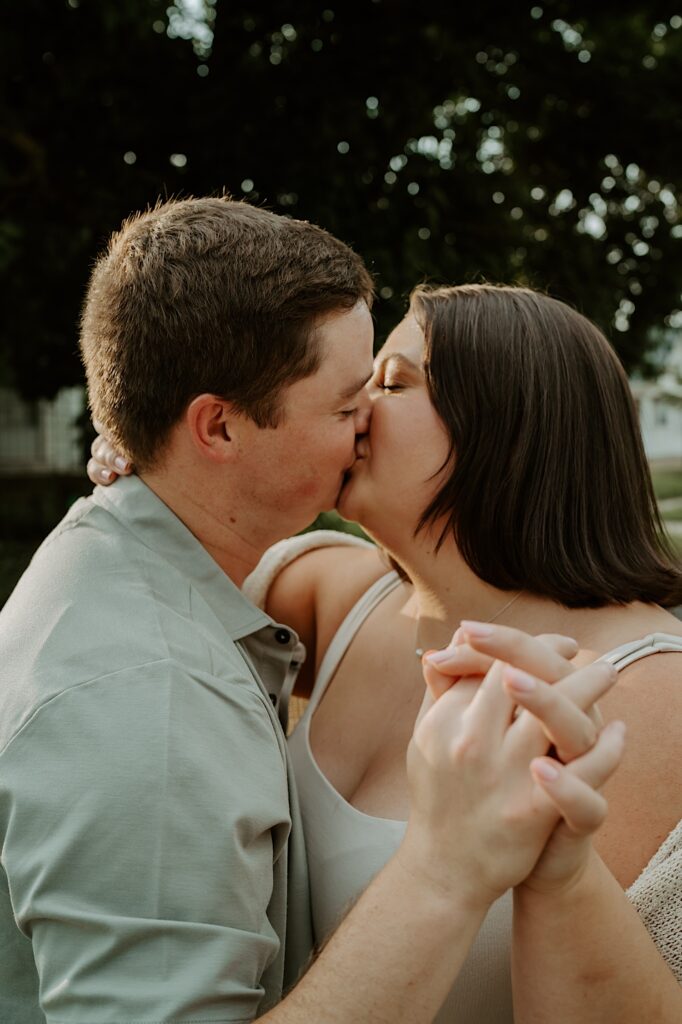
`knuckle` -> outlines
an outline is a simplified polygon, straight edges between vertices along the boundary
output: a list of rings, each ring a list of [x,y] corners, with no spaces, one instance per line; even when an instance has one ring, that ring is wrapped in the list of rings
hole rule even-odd
[[[483,758],[484,750],[484,746],[479,738],[468,733],[463,733],[450,742],[449,747],[449,756],[452,763],[461,764],[463,763],[472,764],[480,762]]]

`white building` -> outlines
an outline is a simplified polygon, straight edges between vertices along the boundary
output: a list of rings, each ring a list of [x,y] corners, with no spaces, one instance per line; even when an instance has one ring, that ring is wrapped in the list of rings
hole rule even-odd
[[[641,427],[646,454],[651,462],[682,462],[682,339],[678,339],[666,357],[665,371],[656,380],[631,379],[632,391],[638,406]]]
[[[84,457],[76,421],[85,408],[85,391],[83,387],[71,387],[60,390],[54,399],[26,402],[12,389],[0,388],[0,473],[31,473],[84,471]]]

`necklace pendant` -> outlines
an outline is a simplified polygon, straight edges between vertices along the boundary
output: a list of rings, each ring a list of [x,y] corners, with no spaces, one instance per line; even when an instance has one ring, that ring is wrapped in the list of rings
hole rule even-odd
[[[425,653],[423,648],[419,647],[418,647],[416,648],[415,649],[415,654],[417,658],[421,660],[424,654]]]

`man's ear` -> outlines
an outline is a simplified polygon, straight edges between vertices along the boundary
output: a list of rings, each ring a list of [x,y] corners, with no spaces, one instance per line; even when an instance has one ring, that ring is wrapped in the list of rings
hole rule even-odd
[[[218,396],[210,394],[201,394],[192,400],[186,410],[184,420],[193,444],[202,457],[215,462],[225,463],[234,461],[238,455],[239,447],[237,443],[238,422],[242,418],[232,403]]]

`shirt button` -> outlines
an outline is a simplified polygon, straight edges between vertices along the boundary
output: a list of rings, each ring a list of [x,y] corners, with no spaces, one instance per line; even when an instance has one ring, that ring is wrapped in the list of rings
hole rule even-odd
[[[291,634],[285,629],[280,628],[275,631],[274,637],[277,643],[284,645],[288,644],[291,639]]]

